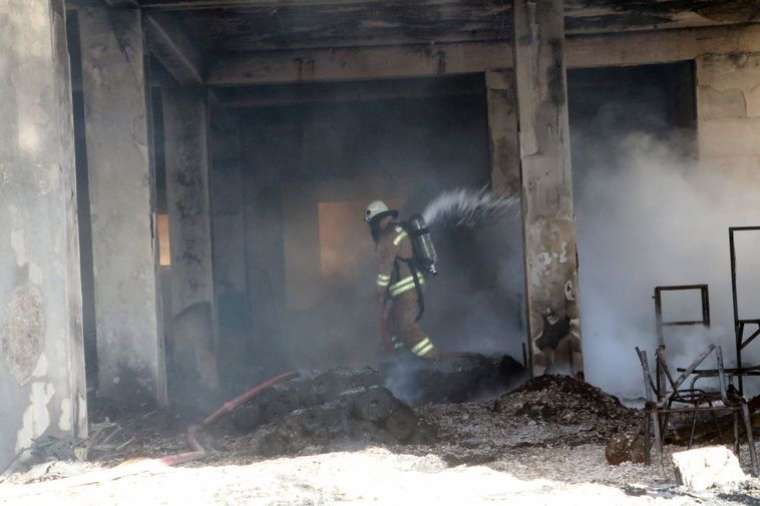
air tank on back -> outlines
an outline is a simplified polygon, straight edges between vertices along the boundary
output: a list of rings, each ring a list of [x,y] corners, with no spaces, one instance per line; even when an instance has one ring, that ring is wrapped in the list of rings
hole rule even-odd
[[[438,259],[437,253],[428,227],[422,215],[416,214],[410,218],[409,222],[410,234],[412,238],[412,244],[414,251],[414,257],[420,265],[418,267],[422,270],[434,276],[438,274],[438,269],[437,265]]]

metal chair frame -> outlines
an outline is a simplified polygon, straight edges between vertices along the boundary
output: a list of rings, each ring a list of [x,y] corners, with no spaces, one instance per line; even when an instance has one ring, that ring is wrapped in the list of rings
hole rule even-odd
[[[718,412],[731,412],[734,420],[734,450],[738,458],[740,445],[739,434],[739,416],[743,418],[746,437],[748,443],[753,476],[758,476],[758,463],[753,439],[751,422],[748,405],[741,396],[728,393],[726,374],[724,368],[722,351],[719,345],[710,344],[678,377],[673,377],[668,366],[663,345],[658,346],[656,353],[657,371],[661,371],[667,380],[667,384],[659,388],[656,380],[652,377],[646,352],[635,347],[642,369],[647,399],[646,408],[648,412],[647,425],[647,463],[649,463],[649,442],[653,432],[661,466],[664,460],[663,440],[668,424],[668,417],[673,414],[691,414],[691,431],[689,441],[689,448],[693,441],[697,414],[701,412],[710,412],[715,417]],[[684,383],[694,372],[713,352],[715,353],[720,387],[720,392],[708,392],[692,388],[683,388]]]
[[[709,288],[707,284],[692,284],[690,285],[680,285],[658,286],[654,287],[654,293],[653,297],[655,304],[656,330],[658,342],[658,346],[665,346],[665,329],[672,327],[699,326],[709,329],[711,325],[709,294]],[[702,316],[701,320],[687,320],[665,321],[663,315],[663,292],[685,292],[687,291],[698,291],[700,295]],[[663,372],[658,370],[656,378],[658,391],[664,386],[664,376]]]
[[[760,226],[746,226],[744,227],[729,227],[729,236],[730,258],[733,304],[733,314],[735,334],[736,359],[737,363],[739,392],[743,394],[743,376],[760,376],[760,366],[756,365],[745,367],[742,360],[742,353],[745,348],[760,335],[760,317],[748,318],[740,318],[737,284],[737,268],[735,238],[735,232],[760,232]],[[756,329],[745,339],[745,327],[756,325]]]

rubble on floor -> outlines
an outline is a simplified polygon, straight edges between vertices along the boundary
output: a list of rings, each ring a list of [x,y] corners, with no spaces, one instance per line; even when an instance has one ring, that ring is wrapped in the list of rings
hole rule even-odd
[[[474,354],[459,354],[435,361],[426,361],[410,356],[377,370],[369,368],[357,369],[335,369],[324,373],[301,377],[277,385],[253,398],[231,416],[232,425],[241,432],[254,434],[246,444],[250,452],[267,456],[283,455],[370,443],[389,445],[429,443],[434,440],[436,423],[421,420],[410,407],[410,398],[418,403],[462,401],[505,391],[525,374],[525,369],[509,357],[490,357]]]
[[[630,428],[638,426],[639,418],[637,411],[623,406],[619,399],[587,383],[568,376],[552,375],[545,375],[534,378],[512,392],[501,397],[494,405],[494,410],[502,415],[515,416],[524,416],[533,420],[568,426],[590,427],[586,435],[579,438],[577,443],[605,442],[613,435]],[[572,446],[574,441],[566,442]]]
[[[387,445],[430,442],[434,436],[433,427],[422,423],[411,408],[394,397],[390,391],[380,386],[360,388],[339,394],[332,402],[293,411],[282,418],[257,429],[250,440],[250,450],[262,456],[274,456],[298,453],[307,448],[311,451],[345,445],[367,445],[372,443]]]
[[[600,497],[617,504],[691,504],[694,493],[677,486],[672,469],[626,462],[613,466],[607,465],[604,445],[608,439],[623,439],[642,422],[644,412],[624,407],[617,399],[586,383],[566,376],[541,376],[491,398],[459,403],[406,404],[391,392],[382,371],[370,369],[339,369],[286,381],[263,392],[230,418],[203,434],[203,446],[209,450],[202,458],[178,468],[156,467],[137,475],[130,473],[89,487],[102,493],[102,503],[115,503],[123,484],[138,483],[159,487],[172,480],[191,479],[191,483],[212,483],[198,494],[224,489],[225,499],[302,501],[302,488],[290,486],[294,478],[307,485],[316,502],[333,503],[347,498],[393,504],[387,490],[373,489],[365,482],[359,496],[351,483],[328,480],[361,462],[363,476],[372,467],[372,481],[405,480],[409,473],[425,472],[430,487],[444,487],[462,471],[468,478],[503,484],[496,495],[471,490],[468,495],[489,501],[519,494],[526,499],[542,501],[574,493],[581,497]],[[127,459],[162,457],[186,450],[183,427],[169,413],[122,414],[94,412],[95,444],[88,458],[97,461],[66,466],[45,464],[0,480],[0,505],[4,484],[35,483],[63,478],[91,470],[108,468]],[[760,495],[760,483],[755,478],[740,487],[699,497],[710,504],[731,504],[740,501],[755,501]],[[255,488],[251,479],[272,470],[271,485]],[[74,487],[62,496],[81,499]],[[409,494],[420,489],[411,480],[405,493]],[[455,374],[463,372],[449,364],[448,370]],[[666,446],[666,461],[675,448]],[[747,450],[741,456],[746,469]],[[211,497],[209,504],[220,503]]]
[[[634,432],[621,432],[610,437],[605,448],[605,457],[608,464],[615,465],[619,465],[624,462],[642,463],[646,463],[650,449],[651,443],[646,439],[646,435],[643,430],[637,430]]]
[[[304,454],[344,447],[349,443],[359,444],[376,443],[392,446],[405,445],[404,451],[419,453],[434,447],[437,454],[451,465],[491,462],[511,449],[527,446],[556,447],[606,443],[610,438],[637,428],[643,418],[640,412],[625,407],[614,397],[586,383],[567,376],[543,376],[530,380],[518,388],[495,399],[461,403],[432,403],[416,406],[414,418],[408,414],[401,418],[415,428],[411,435],[389,432],[386,426],[402,413],[409,413],[385,388],[367,386],[378,378],[371,372],[333,371],[309,380],[296,380],[276,387],[255,399],[233,417],[236,427],[254,435],[226,436],[226,449],[239,454],[244,451],[260,455]],[[380,412],[384,409],[396,413],[380,424],[363,418],[355,406],[367,406],[367,391],[377,393],[381,401],[372,408]],[[338,384],[355,387],[343,400]]]
[[[493,461],[517,448],[530,447],[570,447],[589,444],[604,444],[612,436],[624,433],[637,426],[641,417],[640,412],[625,407],[614,397],[586,383],[567,376],[542,376],[529,381],[514,391],[504,394],[495,400],[460,404],[429,405],[419,408],[422,419],[438,426],[438,452],[451,464],[480,463]]]

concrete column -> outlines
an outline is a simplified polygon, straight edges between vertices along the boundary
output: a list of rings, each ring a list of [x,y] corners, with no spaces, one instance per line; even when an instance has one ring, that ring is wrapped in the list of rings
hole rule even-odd
[[[149,150],[149,118],[145,74],[143,33],[140,13],[136,10],[94,7],[80,9],[78,14],[80,30],[87,154],[92,221],[95,310],[99,368],[98,394],[130,403],[156,399],[163,404],[166,394],[164,364],[163,337],[159,329],[159,306],[155,254],[156,244],[153,232],[152,177]]]
[[[523,197],[523,220],[525,243],[526,289],[533,370],[534,374],[549,372],[582,373],[582,366],[578,317],[576,234],[574,221],[565,65],[563,52],[564,40],[563,0],[514,0],[515,69],[518,96],[520,153]]]
[[[492,188],[497,192],[504,195],[511,195],[518,194],[521,188],[520,179],[520,158],[518,142],[518,132],[514,72],[510,70],[494,70],[486,72],[486,78],[488,117],[492,166]]]
[[[210,147],[212,168],[210,177],[212,208],[212,226],[214,241],[219,247],[213,248],[214,286],[215,298],[219,311],[219,343],[226,347],[230,340],[238,339],[248,331],[250,324],[248,289],[246,281],[247,268],[245,222],[244,180],[242,172],[239,134],[240,126],[236,116],[220,109],[213,109],[210,124]]]
[[[208,119],[206,94],[202,90],[170,89],[163,94],[163,106],[167,200],[171,248],[171,321],[169,331],[176,348],[192,344],[204,384],[214,387],[217,381],[214,353],[216,348],[216,324],[212,262],[212,247],[209,184]]]
[[[30,446],[33,440],[45,434],[86,437],[87,415],[81,309],[81,293],[74,156],[74,140],[68,58],[65,34],[65,12],[62,0],[0,0],[0,107],[2,119],[0,123],[0,469],[4,469],[14,456]]]
[[[242,172],[239,136],[239,123],[234,115],[219,110],[210,126],[212,138],[210,145],[213,170],[210,180],[213,203],[214,238],[224,247],[214,248],[215,283],[218,287],[218,293],[224,297],[232,296],[246,299],[245,264],[245,239],[243,231],[244,223],[244,196],[245,192]]]

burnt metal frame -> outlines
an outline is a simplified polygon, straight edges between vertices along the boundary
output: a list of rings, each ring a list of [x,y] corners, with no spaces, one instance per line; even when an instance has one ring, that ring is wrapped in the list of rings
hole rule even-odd
[[[737,368],[740,372],[743,368],[742,361],[742,350],[760,335],[760,318],[740,319],[739,316],[737,286],[737,273],[735,241],[734,236],[735,232],[748,231],[760,231],[760,226],[746,226],[742,227],[729,227],[729,235],[730,255],[734,324]],[[744,336],[744,331],[745,325],[757,325],[757,328],[745,341]],[[738,378],[739,392],[743,394],[743,377],[739,373]],[[758,375],[749,373],[748,375]]]
[[[655,302],[656,328],[658,342],[658,346],[665,346],[665,342],[664,331],[665,327],[686,326],[695,326],[699,325],[709,328],[711,324],[709,297],[709,289],[707,284],[694,284],[690,285],[655,286],[654,290],[654,294],[653,298]],[[695,289],[700,291],[702,310],[702,320],[688,321],[664,321],[662,309],[662,292],[689,291],[694,291]],[[659,369],[659,362],[658,360],[657,378],[657,392],[661,391],[664,383],[663,378],[664,372]]]
[[[734,442],[734,450],[738,458],[740,449],[739,430],[739,416],[743,418],[746,437],[752,465],[752,476],[758,476],[758,461],[752,433],[752,427],[748,404],[743,397],[729,393],[721,346],[711,344],[693,360],[691,364],[681,372],[676,379],[672,376],[665,357],[665,346],[659,345],[656,352],[656,368],[664,372],[669,384],[669,392],[667,386],[660,387],[656,386],[651,374],[646,351],[635,348],[641,364],[647,399],[646,409],[649,413],[646,426],[646,463],[650,464],[649,449],[649,439],[653,433],[660,461],[660,466],[664,464],[663,438],[667,427],[669,415],[682,413],[691,415],[691,431],[689,441],[689,448],[692,444],[696,425],[696,417],[699,412],[709,412],[713,414],[727,411],[733,414]],[[719,396],[692,388],[686,389],[680,388],[713,351],[715,353],[720,387]],[[722,405],[712,405],[719,400]],[[674,408],[674,403],[683,405]]]

